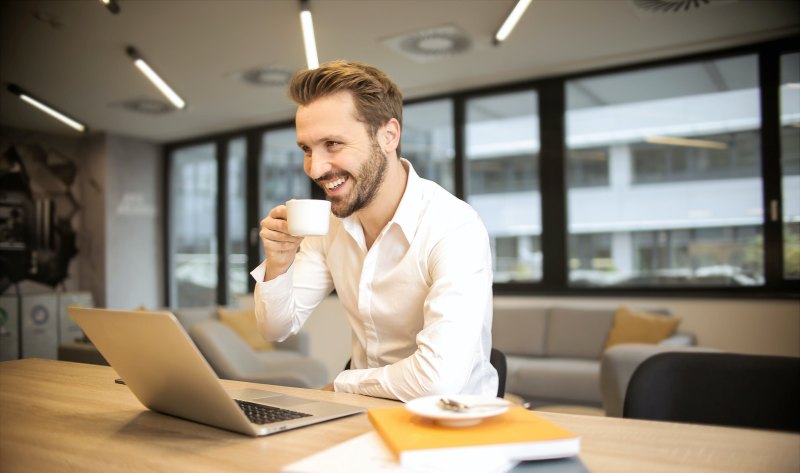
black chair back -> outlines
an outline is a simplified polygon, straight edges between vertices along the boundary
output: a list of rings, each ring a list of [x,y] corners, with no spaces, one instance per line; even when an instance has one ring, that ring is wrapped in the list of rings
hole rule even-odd
[[[504,398],[507,373],[507,369],[506,358],[503,352],[493,347],[490,354],[490,363],[496,370],[498,374],[498,388],[497,397]]]
[[[623,417],[632,418],[768,429],[800,432],[800,358],[719,353],[695,353],[668,352],[655,355],[645,360],[635,371],[628,386],[624,404]]]

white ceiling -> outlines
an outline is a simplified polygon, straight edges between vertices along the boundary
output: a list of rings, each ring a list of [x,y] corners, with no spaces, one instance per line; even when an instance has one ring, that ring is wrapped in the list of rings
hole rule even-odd
[[[275,66],[294,71],[305,67],[297,0],[117,0],[122,12],[114,16],[97,0],[4,1],[0,7],[0,125],[75,137],[77,133],[23,103],[5,89],[11,82],[88,124],[92,132],[109,132],[163,142],[292,119],[294,109],[282,86],[252,86],[237,79],[237,73],[254,67]],[[800,2],[777,0],[715,0],[684,12],[653,13],[634,6],[634,0],[534,0],[510,38],[500,46],[491,45],[492,35],[515,4],[515,0],[311,0],[320,61],[342,58],[367,62],[387,71],[409,98],[673,56],[756,42],[800,33]],[[472,39],[469,51],[422,64],[386,45],[387,38],[445,25],[457,26]],[[131,44],[188,102],[187,109],[160,115],[136,113],[121,107],[122,102],[137,99],[164,100],[133,66],[124,50]]]

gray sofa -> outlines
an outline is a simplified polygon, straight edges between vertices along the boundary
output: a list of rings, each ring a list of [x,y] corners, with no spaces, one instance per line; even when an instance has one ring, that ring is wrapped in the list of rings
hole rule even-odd
[[[322,362],[309,357],[310,343],[308,334],[302,331],[282,342],[274,344],[274,350],[257,351],[218,318],[216,306],[206,308],[192,308],[170,309],[186,330],[200,351],[220,378],[269,384],[310,388],[319,388],[329,383],[327,369]],[[107,364],[91,343],[72,343],[59,346],[59,360],[101,364]]]
[[[521,396],[534,407],[555,404],[569,404],[602,407],[603,399],[600,384],[600,366],[606,339],[614,319],[616,307],[592,309],[573,307],[532,307],[528,306],[510,307],[495,304],[493,326],[493,346],[504,352],[507,358],[507,392]],[[678,332],[661,342],[662,346],[692,346],[695,342],[694,335]],[[669,316],[667,310],[648,310]]]

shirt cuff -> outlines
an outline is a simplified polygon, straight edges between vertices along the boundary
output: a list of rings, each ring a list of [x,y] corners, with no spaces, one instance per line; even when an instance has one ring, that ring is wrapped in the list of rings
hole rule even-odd
[[[260,282],[264,282],[264,279],[266,271],[266,259],[254,269],[250,273],[251,277],[258,283]]]
[[[385,367],[368,369],[348,370],[342,372],[337,375],[333,382],[335,391],[359,394],[389,399],[398,399],[388,384],[388,379],[384,378],[385,371]]]

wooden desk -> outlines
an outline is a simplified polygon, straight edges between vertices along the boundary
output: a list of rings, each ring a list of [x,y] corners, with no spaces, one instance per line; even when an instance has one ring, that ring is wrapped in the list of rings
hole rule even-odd
[[[0,363],[0,471],[5,473],[65,471],[140,472],[241,472],[248,471],[277,472],[285,465],[370,430],[366,415],[362,414],[261,438],[252,438],[148,411],[135,399],[126,386],[115,384],[116,373],[109,367],[33,359]],[[612,472],[770,472],[800,472],[800,434],[550,413],[540,414],[578,433],[582,438],[582,461],[593,473]],[[323,398],[366,407],[398,405],[390,401],[349,394],[271,386],[272,390],[313,398]],[[263,389],[263,385],[224,381],[232,389],[250,387]]]

